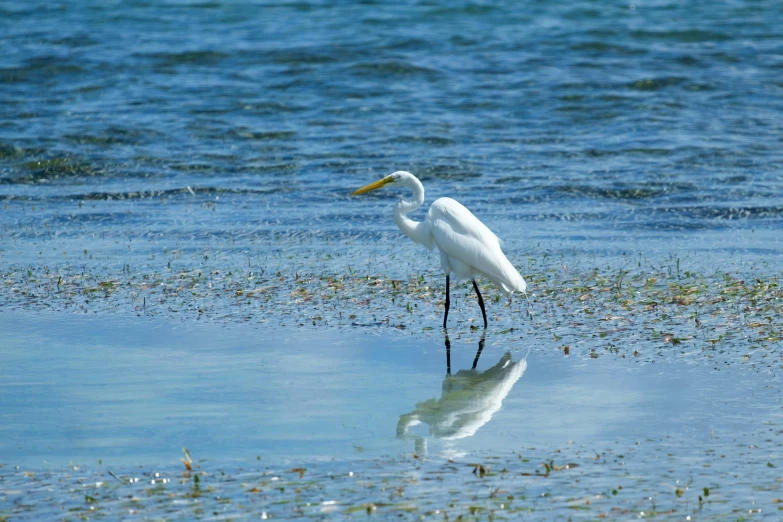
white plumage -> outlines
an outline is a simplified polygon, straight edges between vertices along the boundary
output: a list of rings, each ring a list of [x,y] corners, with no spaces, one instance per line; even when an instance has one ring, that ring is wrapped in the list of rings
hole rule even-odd
[[[449,374],[443,381],[441,399],[431,399],[418,403],[414,411],[400,416],[397,427],[397,438],[407,437],[409,428],[423,422],[428,425],[430,434],[439,439],[454,440],[473,436],[481,427],[491,420],[492,416],[501,408],[503,401],[527,369],[527,360],[513,361],[510,353],[506,352],[496,365],[483,372],[478,372],[474,369],[468,370],[461,370],[453,376]]]
[[[487,325],[484,303],[475,280],[476,275],[483,275],[493,282],[510,298],[514,292],[525,292],[526,286],[524,279],[503,254],[500,241],[494,233],[460,203],[450,198],[440,198],[431,205],[424,221],[418,222],[412,220],[406,215],[421,206],[424,200],[424,187],[412,173],[399,171],[355,191],[352,195],[362,194],[382,187],[393,182],[411,190],[411,201],[403,199],[394,206],[394,219],[400,229],[411,239],[429,249],[438,248],[442,267],[446,275],[446,308],[443,322],[445,329],[449,310],[449,277],[452,272],[460,279],[471,279],[481,307],[485,329]]]
[[[499,238],[464,206],[452,198],[440,198],[433,203],[427,214],[426,220],[435,244],[440,252],[442,268],[446,274],[452,272],[460,279],[472,279],[478,274],[484,275],[499,287],[508,297],[514,292],[523,292],[527,288],[524,279],[508,260],[502,252]]]

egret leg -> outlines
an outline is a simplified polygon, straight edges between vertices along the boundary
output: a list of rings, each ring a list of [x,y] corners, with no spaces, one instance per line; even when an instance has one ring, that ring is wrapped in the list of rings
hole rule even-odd
[[[475,280],[473,280],[473,286],[476,292],[481,310],[484,322],[484,328],[486,329],[488,325],[487,319],[484,302],[480,292],[477,284]]]
[[[473,364],[472,369],[475,369],[479,360],[481,354],[484,348],[485,341],[485,337],[486,333],[483,333],[480,340],[479,341],[478,350],[475,357]]]
[[[451,376],[450,359],[450,353],[451,349],[450,340],[447,332],[444,332],[445,336],[446,357],[447,369],[447,375]]]
[[[449,289],[450,283],[450,277],[448,273],[446,276],[446,292],[445,311],[443,324],[443,328],[446,328],[450,304],[450,293]]]

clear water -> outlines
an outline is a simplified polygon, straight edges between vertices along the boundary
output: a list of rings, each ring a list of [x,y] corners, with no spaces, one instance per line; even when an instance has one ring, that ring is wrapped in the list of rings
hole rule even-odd
[[[678,444],[697,453],[717,438],[754,442],[753,433],[780,422],[779,380],[740,370],[720,372],[705,366],[615,358],[596,359],[563,353],[549,346],[547,332],[536,332],[505,346],[488,337],[476,362],[480,334],[452,335],[448,360],[443,335],[427,339],[356,332],[266,329],[261,332],[249,325],[222,327],[213,325],[181,326],[155,320],[128,321],[33,313],[0,314],[0,326],[5,333],[0,392],[0,454],[15,465],[52,467],[101,461],[108,466],[155,465],[178,462],[184,446],[194,455],[218,463],[251,461],[260,456],[265,464],[370,459],[414,453],[438,459],[458,459],[528,448],[576,445],[599,450],[618,443],[659,441],[675,434]]]
[[[59,2],[4,2],[0,7],[0,187],[4,262],[66,262],[85,249],[107,262],[169,248],[235,250],[254,256],[280,238],[320,246],[399,237],[389,215],[394,193],[348,199],[354,188],[398,169],[410,170],[424,179],[429,201],[444,194],[458,198],[494,229],[518,256],[548,249],[613,256],[642,251],[650,255],[733,254],[780,263],[780,218],[783,211],[783,81],[783,42],[777,22],[783,14],[779,1],[722,4],[661,1],[600,6],[587,2],[488,5],[465,2],[413,2],[402,5],[318,2]]]
[[[740,516],[762,499],[769,505],[780,486],[779,301],[783,199],[783,4],[774,0],[723,3],[658,1],[604,5],[582,1],[491,4],[434,0],[391,4],[368,2],[0,1],[0,464],[1,518],[25,512],[25,498],[40,499],[39,520],[59,516],[62,505],[41,487],[34,498],[12,465],[52,470],[71,462],[180,467],[181,447],[226,469],[256,461],[284,466],[344,459],[371,475],[371,459],[417,454],[427,467],[525,451],[531,459],[576,458],[584,475],[526,485],[532,498],[594,495],[598,483],[610,501],[615,477],[637,477],[629,518],[653,495],[675,495],[681,480],[726,491],[707,514]],[[538,322],[521,325],[526,303],[503,308],[491,300],[492,327],[475,370],[471,372],[479,341],[470,289],[458,290],[447,377],[445,340],[440,330],[438,259],[403,238],[392,221],[393,189],[352,199],[350,191],[401,168],[422,178],[429,202],[442,195],[458,198],[505,241],[505,252],[529,280]],[[341,294],[317,277],[347,273],[344,308],[308,297]],[[605,279],[580,289],[595,267],[635,267],[628,279]],[[625,314],[613,284],[648,300]],[[420,305],[408,311],[401,293],[415,286]],[[681,291],[692,283],[701,288],[692,309]],[[634,455],[629,470],[610,449]],[[601,453],[598,472],[582,463]],[[411,284],[423,273],[432,289]],[[566,500],[558,517],[575,515]],[[53,471],[62,488],[71,476]]]
[[[774,518],[779,513],[781,412],[779,379],[769,373],[685,363],[672,359],[649,363],[642,359],[570,354],[552,348],[546,331],[533,332],[521,341],[501,343],[477,333],[452,334],[447,343],[441,332],[431,338],[354,331],[259,328],[246,324],[220,326],[208,322],[183,326],[156,319],[125,319],[17,311],[1,313],[3,365],[0,369],[0,515],[42,521],[62,516],[105,517],[240,519],[274,518],[301,519],[368,513],[415,519],[446,510],[451,516],[491,512],[505,517],[520,512],[531,519],[664,516],[734,517],[759,514]],[[183,473],[183,446],[192,454],[194,471]]]

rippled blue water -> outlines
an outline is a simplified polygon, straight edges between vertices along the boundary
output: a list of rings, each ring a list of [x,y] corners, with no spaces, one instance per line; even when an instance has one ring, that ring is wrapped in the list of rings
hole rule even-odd
[[[142,240],[135,248],[146,253],[171,242],[196,250],[207,245],[252,249],[268,239],[330,241],[398,237],[389,213],[392,194],[349,199],[349,191],[393,170],[408,169],[423,178],[430,200],[446,194],[460,199],[522,255],[540,246],[562,251],[673,253],[736,253],[779,262],[783,185],[783,4],[774,0],[723,3],[656,0],[637,3],[549,2],[506,3],[424,1],[401,4],[326,2],[0,2],[0,193],[5,261],[26,261],[43,246],[84,248],[114,256],[117,241]]]

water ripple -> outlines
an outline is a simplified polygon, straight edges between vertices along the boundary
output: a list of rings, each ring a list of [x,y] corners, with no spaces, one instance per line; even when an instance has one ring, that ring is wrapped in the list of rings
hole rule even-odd
[[[37,2],[0,6],[0,86],[0,194],[5,222],[36,230],[72,218],[69,233],[129,234],[145,220],[201,227],[242,238],[244,225],[296,236],[316,225],[332,231],[349,229],[369,241],[377,227],[394,232],[389,209],[400,193],[392,191],[364,198],[347,198],[352,189],[401,168],[415,172],[425,182],[428,198],[453,195],[486,219],[503,238],[518,234],[519,220],[534,220],[543,238],[575,237],[602,228],[637,227],[624,248],[641,249],[665,230],[720,230],[724,223],[774,227],[783,205],[783,104],[780,100],[783,40],[775,22],[783,16],[779,2],[684,6],[667,0],[653,5],[535,4],[521,10],[512,5],[429,2],[402,5],[307,2],[259,4],[242,0],[235,2],[94,4]],[[79,202],[108,217],[78,229]],[[6,234],[29,233],[13,226]]]

